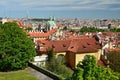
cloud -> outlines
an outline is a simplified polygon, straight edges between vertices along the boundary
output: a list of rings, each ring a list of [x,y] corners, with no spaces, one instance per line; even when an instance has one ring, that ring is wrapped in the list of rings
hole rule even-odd
[[[118,0],[102,0],[101,3],[102,4],[120,4],[120,1]]]
[[[3,1],[5,0],[1,1],[0,2],[0,6],[6,6],[7,3],[8,5],[8,1]]]
[[[0,1],[0,8],[1,6],[8,7],[8,9],[15,10],[23,10],[27,9],[36,10],[120,10],[120,6],[118,5],[120,5],[120,1],[118,0],[3,0],[5,1]],[[119,6],[114,6],[117,5]]]

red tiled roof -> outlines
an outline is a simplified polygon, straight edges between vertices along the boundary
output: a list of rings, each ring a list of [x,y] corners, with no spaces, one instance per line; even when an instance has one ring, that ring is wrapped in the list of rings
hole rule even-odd
[[[25,29],[31,26],[30,25],[30,24],[25,25],[21,22],[19,21],[17,22],[16,22],[19,26]]]
[[[120,48],[107,48],[105,49],[107,52],[116,51],[120,52]]]
[[[99,49],[101,48],[99,43],[93,38],[86,38],[84,39],[74,39],[72,40],[69,48],[67,49],[70,51],[75,52],[79,52],[83,53],[88,52],[95,52]]]
[[[29,32],[28,34],[31,38],[42,37],[48,37],[48,34],[43,32]]]
[[[102,47],[100,45],[94,38],[86,38],[84,39],[77,39],[69,40],[71,39],[67,40],[60,40],[48,41],[44,42],[46,41],[42,42],[43,41],[36,43],[39,44],[41,46],[43,47],[39,50],[41,51],[45,51],[49,48],[53,48],[55,52],[61,52],[66,51],[79,52],[83,53],[84,52],[95,52]]]
[[[14,22],[14,20],[10,19],[6,20],[9,22]]]
[[[40,50],[41,51],[45,51],[50,48],[53,48],[55,52],[61,52],[68,51],[68,48],[70,44],[71,40],[52,40],[54,41],[49,41],[44,43],[44,42],[40,44],[43,44],[42,47],[45,47]]]
[[[56,29],[53,29],[47,32],[48,33],[40,32],[28,32],[28,35],[32,38],[33,38],[46,37],[47,37],[55,33],[56,31]]]
[[[90,37],[84,35],[82,36],[78,36],[80,37],[76,36],[71,36],[73,35],[70,36],[66,39],[82,39],[88,38]]]
[[[13,22],[15,21],[11,19],[7,19],[7,22]],[[3,21],[1,20],[0,20],[1,23]]]

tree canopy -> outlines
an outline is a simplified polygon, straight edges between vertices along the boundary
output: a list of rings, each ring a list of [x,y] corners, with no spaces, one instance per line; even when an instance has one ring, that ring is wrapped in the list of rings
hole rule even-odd
[[[114,28],[109,30],[112,32],[120,32],[120,28]]]
[[[117,72],[120,72],[120,52],[116,51],[113,51],[108,54],[108,59],[110,63],[109,66],[110,64],[110,68]]]
[[[13,22],[14,23],[10,23],[0,24],[0,71],[6,71],[17,70],[26,68],[28,65],[28,61],[29,61],[33,60],[33,56],[34,57],[36,53],[34,47],[34,45],[31,39],[27,37],[26,33],[15,23]]]
[[[104,32],[106,30],[96,28],[94,27],[88,27],[90,28],[86,27],[82,27],[80,30],[80,32],[84,33],[85,32]]]
[[[116,75],[116,73],[111,70],[112,69],[101,67],[102,66],[97,66],[97,63],[95,57],[93,56],[88,55],[87,58],[78,64],[76,69],[75,69],[73,74],[71,80],[119,80],[120,79],[118,75]]]
[[[48,49],[47,53],[48,57],[48,58],[45,68],[46,66],[46,69],[55,73],[58,75],[59,75],[60,78],[65,78],[70,77],[72,74],[69,70],[64,64],[65,64],[65,62],[64,58],[60,57],[55,57],[54,50],[52,49]],[[63,79],[59,79],[61,80]]]

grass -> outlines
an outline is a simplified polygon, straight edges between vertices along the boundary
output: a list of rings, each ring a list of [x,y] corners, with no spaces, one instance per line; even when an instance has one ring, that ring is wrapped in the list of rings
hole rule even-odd
[[[7,72],[0,72],[0,80],[38,80],[38,79],[30,74],[24,70],[19,70],[21,71],[17,71]]]

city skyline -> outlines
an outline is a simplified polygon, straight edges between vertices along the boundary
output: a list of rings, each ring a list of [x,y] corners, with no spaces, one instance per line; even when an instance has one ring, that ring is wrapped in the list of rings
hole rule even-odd
[[[83,0],[85,1],[81,0],[43,0],[45,1],[37,0],[22,0],[18,1],[14,0],[3,0],[5,1],[0,1],[0,8],[1,10],[0,17],[5,17],[22,18],[26,17],[35,18],[45,18],[50,16],[54,16],[58,18],[73,18],[90,19],[102,19],[100,18],[107,19],[119,19],[120,17],[120,1],[118,0]]]

